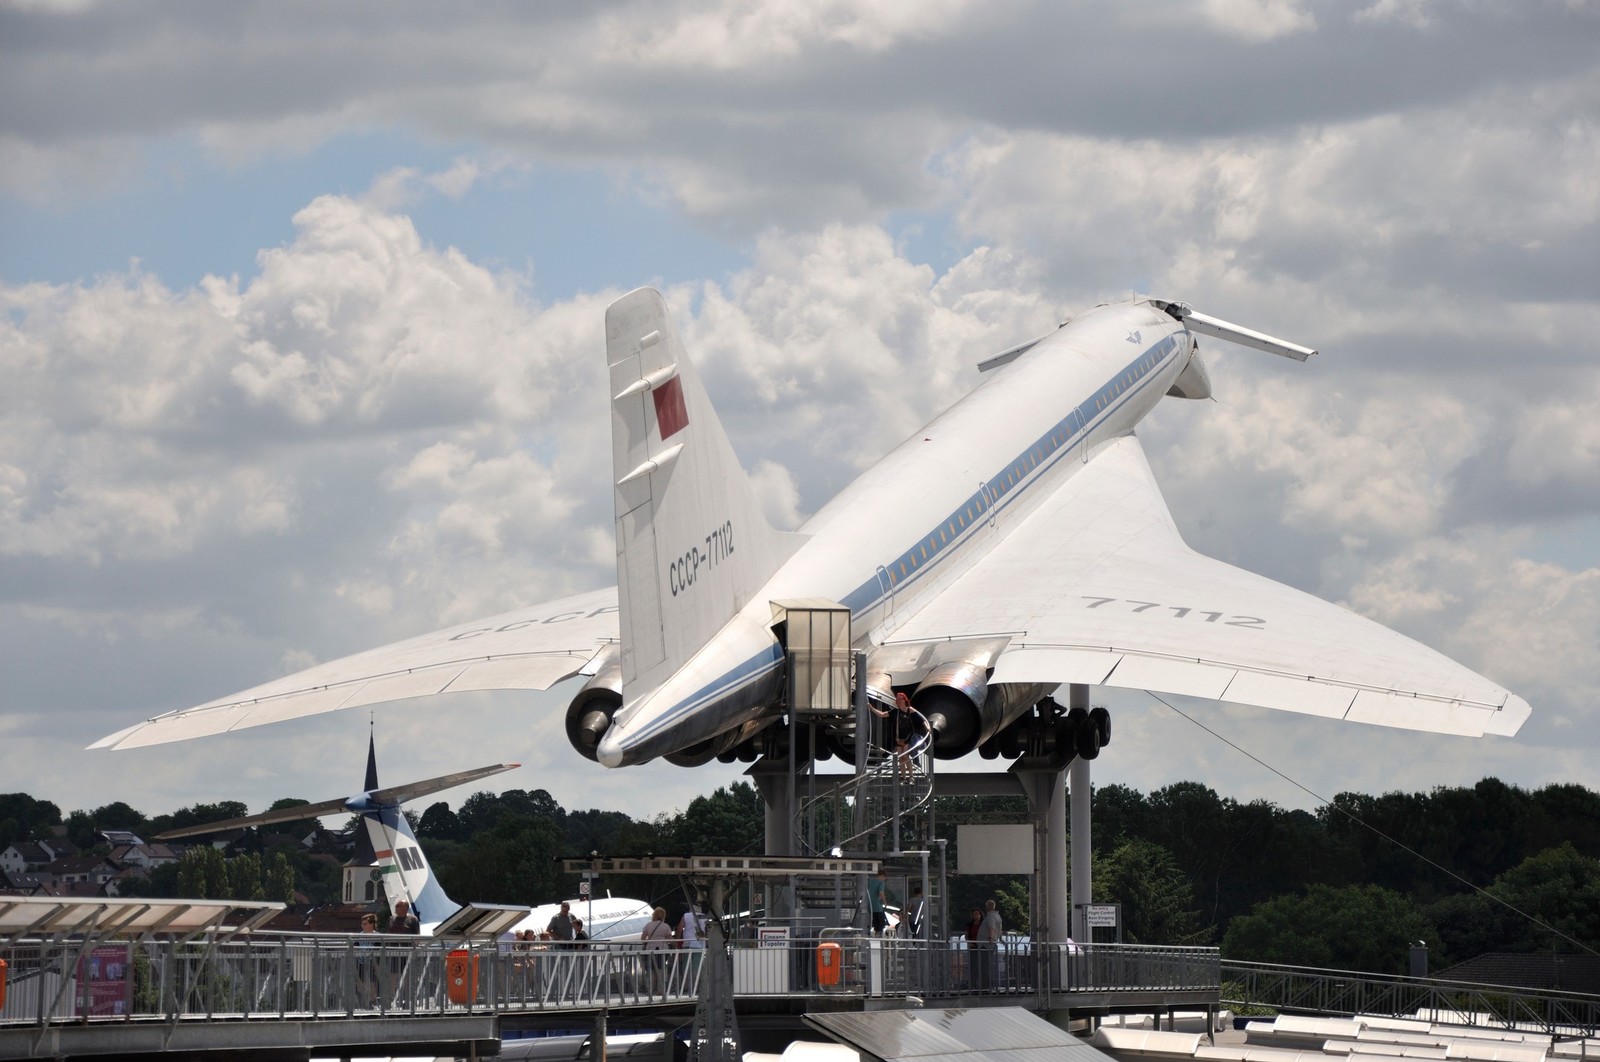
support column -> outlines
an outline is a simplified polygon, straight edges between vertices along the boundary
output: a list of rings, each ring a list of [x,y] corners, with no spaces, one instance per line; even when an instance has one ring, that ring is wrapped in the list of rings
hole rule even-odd
[[[1046,860],[1043,870],[1050,887],[1047,893],[1045,913],[1050,940],[1060,943],[1064,938],[1070,925],[1070,908],[1067,884],[1068,855],[1067,806],[1066,775],[1064,771],[1052,772],[1052,797],[1045,825],[1045,840]]]
[[[1064,770],[1020,770],[1015,772],[1029,802],[1030,819],[1034,822],[1036,890],[1031,906],[1034,940],[1040,943],[1063,940],[1069,925],[1067,878],[1067,805]]]
[[[791,849],[793,834],[793,815],[790,803],[791,789],[785,771],[759,772],[753,770],[747,775],[756,786],[764,801],[764,829],[765,835],[764,854],[770,856],[790,856],[795,854]]]
[[[1084,922],[1086,914],[1085,906],[1092,901],[1091,860],[1091,789],[1089,761],[1077,756],[1070,764],[1071,867],[1072,938],[1080,942],[1087,942],[1090,938]],[[1084,684],[1071,684],[1069,688],[1069,709],[1089,710],[1089,687]]]

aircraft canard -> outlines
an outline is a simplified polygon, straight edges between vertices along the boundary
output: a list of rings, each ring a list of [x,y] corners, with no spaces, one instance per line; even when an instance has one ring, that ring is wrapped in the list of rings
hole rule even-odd
[[[868,652],[868,688],[906,692],[930,723],[938,756],[1020,747],[1017,728],[1039,725],[1031,709],[1059,685],[1082,683],[1187,695],[1416,730],[1465,735],[1514,734],[1531,711],[1526,700],[1419,643],[1329,603],[1189,550],[1178,534],[1133,431],[1164,396],[1203,398],[1212,392],[1196,335],[1219,338],[1303,362],[1316,351],[1163,300],[1145,298],[1099,307],[984,362],[981,384],[869,469],[792,534],[768,526],[659,293],[641,288],[612,304],[606,322],[620,590],[605,590],[455,628],[323,665],[221,700],[155,718],[105,738],[94,747],[130,748],[394,699],[467,689],[542,689],[571,676],[587,677],[567,710],[567,735],[578,753],[612,767],[663,757],[688,766],[751,747],[783,714],[785,658],[772,602],[821,598],[849,608],[855,648]],[[1062,732],[1055,745],[1090,757],[1098,750]]]

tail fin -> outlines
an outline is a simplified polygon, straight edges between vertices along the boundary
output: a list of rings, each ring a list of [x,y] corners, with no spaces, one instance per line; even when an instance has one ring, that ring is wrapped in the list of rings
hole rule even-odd
[[[376,858],[388,909],[392,911],[396,901],[405,900],[424,927],[424,932],[457,911],[461,906],[448,897],[439,883],[399,804],[382,804],[361,814]]]
[[[661,684],[718,632],[740,610],[801,543],[804,537],[771,529],[675,330],[660,292],[642,287],[614,302],[605,314],[612,400],[613,458],[624,702]]]

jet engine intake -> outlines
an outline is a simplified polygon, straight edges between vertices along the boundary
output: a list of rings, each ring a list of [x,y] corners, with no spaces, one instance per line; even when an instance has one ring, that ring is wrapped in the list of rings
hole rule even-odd
[[[568,707],[565,722],[566,732],[569,742],[576,751],[592,761],[597,761],[597,750],[601,739],[622,704],[622,676],[619,662],[611,661],[604,664],[596,674],[581,688]]]

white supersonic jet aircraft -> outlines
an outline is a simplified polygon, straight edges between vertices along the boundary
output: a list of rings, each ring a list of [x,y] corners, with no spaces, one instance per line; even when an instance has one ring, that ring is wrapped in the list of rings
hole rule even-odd
[[[618,299],[606,312],[619,586],[470,623],[314,667],[219,700],[142,721],[93,745],[122,749],[213,734],[373,703],[461,690],[544,689],[572,676],[588,679],[567,707],[566,732],[576,751],[611,768],[663,757],[682,766],[771,752],[785,731],[785,602],[823,599],[849,608],[853,646],[868,654],[868,689],[881,700],[905,691],[929,722],[936,755],[1093,756],[1107,736],[1108,722],[1060,711],[1048,695],[1061,684],[1103,685],[1205,698],[1458,736],[1515,733],[1531,711],[1526,701],[1431,649],[1345,609],[1192,551],[1181,540],[1133,431],[1164,395],[1205,399],[1211,387],[1194,338],[1204,334],[1303,361],[1315,352],[1151,297],[1100,307],[984,362],[985,382],[901,444],[792,533],[768,525],[658,292],[643,288]],[[852,741],[845,724],[821,732],[822,746],[847,755]]]

